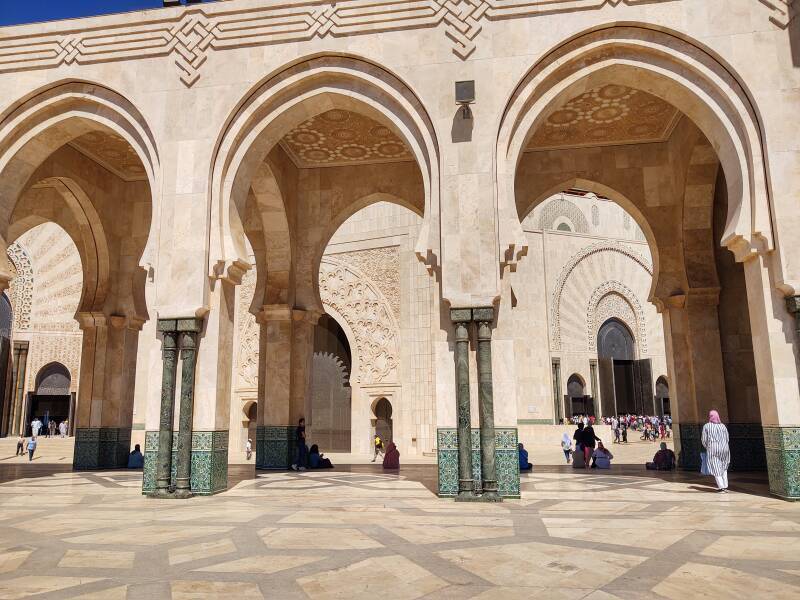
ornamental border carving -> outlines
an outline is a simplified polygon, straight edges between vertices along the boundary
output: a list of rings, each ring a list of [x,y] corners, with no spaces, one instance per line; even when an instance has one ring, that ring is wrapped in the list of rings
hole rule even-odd
[[[331,256],[323,256],[320,265],[319,289],[323,307],[332,309],[345,320],[356,340],[351,340],[351,348],[358,359],[352,362],[359,367],[351,373],[351,380],[358,384],[395,383],[399,380],[399,350],[400,330],[390,303],[374,282],[358,269]]]
[[[598,253],[607,251],[619,253],[632,259],[641,266],[652,276],[653,272],[652,264],[642,256],[630,248],[616,242],[602,241],[586,247],[577,253],[565,264],[560,273],[554,287],[551,302],[550,320],[551,332],[551,350],[556,351],[561,350],[560,307],[561,297],[568,278],[578,265],[587,258]]]
[[[62,30],[38,34],[0,37],[0,73],[117,61],[164,57],[172,57],[185,86],[190,87],[199,79],[201,68],[212,51],[297,42],[319,38],[359,35],[401,30],[443,28],[455,55],[464,61],[476,50],[478,36],[486,22],[584,10],[596,10],[607,6],[650,4],[653,0],[494,0],[377,0],[367,4],[360,0],[316,1],[290,0],[284,3],[272,2],[266,6],[210,5],[187,7],[180,10],[148,11],[148,21],[132,24],[117,16],[96,17],[104,23],[85,30],[65,23]],[[786,28],[795,15],[794,0],[757,0],[770,10],[770,21],[778,27]]]
[[[618,295],[629,305],[635,318],[635,330],[640,356],[648,353],[645,316],[641,305],[635,293],[627,286],[617,280],[611,280],[605,282],[596,288],[590,298],[587,310],[587,327],[588,347],[591,352],[596,351],[597,334],[603,323],[597,321],[597,311],[603,299],[612,294]],[[621,318],[621,315],[614,315]]]
[[[14,242],[7,248],[7,256],[17,272],[10,284],[10,297],[13,313],[13,329],[18,331],[29,330],[31,326],[31,317],[33,297],[33,270],[32,261],[27,251],[18,242]]]

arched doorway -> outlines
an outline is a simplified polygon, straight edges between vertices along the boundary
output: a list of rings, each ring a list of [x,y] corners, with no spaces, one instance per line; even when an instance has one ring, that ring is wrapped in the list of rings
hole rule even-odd
[[[655,412],[652,390],[651,364],[649,359],[636,360],[636,349],[634,337],[627,325],[618,319],[612,318],[605,321],[598,331],[597,345],[601,395],[605,407],[614,407],[613,414],[640,414],[649,415]]]
[[[256,442],[257,410],[258,409],[256,401],[252,401],[244,406],[244,416],[242,423],[242,436],[244,440],[244,446],[239,450],[242,451],[245,449],[247,440],[251,441],[252,448],[255,450]]]
[[[569,414],[573,417],[577,415],[585,415],[590,416],[595,414],[592,398],[585,394],[585,383],[582,377],[575,372],[568,378],[567,385],[567,399]]]
[[[350,385],[351,361],[351,348],[345,332],[335,319],[326,313],[318,321],[314,336],[314,354],[312,360],[311,400],[312,404],[312,429],[315,442],[319,444],[321,449],[336,452],[351,452],[351,389]]]
[[[374,415],[374,424],[375,434],[381,437],[385,445],[393,440],[392,405],[386,398],[380,398],[375,404],[373,409]]]
[[[63,364],[56,362],[47,364],[37,373],[35,392],[31,395],[26,426],[30,428],[30,423],[36,416],[42,422],[46,431],[50,421],[55,421],[57,425],[63,421],[71,421],[74,404],[70,390],[71,378],[69,371]]]
[[[658,415],[671,415],[670,404],[670,398],[669,385],[667,379],[662,375],[656,380],[655,389],[656,409],[660,411]]]

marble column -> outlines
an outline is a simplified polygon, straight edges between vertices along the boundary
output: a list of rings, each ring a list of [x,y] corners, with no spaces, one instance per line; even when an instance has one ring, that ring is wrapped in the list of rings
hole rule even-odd
[[[187,498],[192,496],[191,485],[193,413],[194,407],[194,393],[196,358],[197,335],[201,329],[202,321],[195,319],[182,319],[177,322],[180,339],[181,367],[181,388],[179,414],[179,430],[178,435],[175,498]]]
[[[12,429],[10,432],[11,435],[25,434],[25,417],[23,409],[24,403],[24,392],[27,362],[28,346],[28,342],[14,342],[14,365],[13,369],[14,373],[13,378],[14,383],[13,400],[13,411],[11,419]]]
[[[455,330],[455,363],[457,394],[458,457],[459,486],[456,501],[470,501],[476,499],[472,469],[472,448],[469,381],[469,324],[472,319],[472,309],[451,309],[451,317]]]
[[[473,318],[477,324],[477,360],[479,396],[480,439],[481,461],[481,500],[488,502],[497,502],[501,501],[498,491],[496,475],[495,436],[492,372],[491,343],[491,331],[494,314],[493,307],[473,309]]]
[[[172,453],[175,391],[177,368],[177,341],[176,320],[158,320],[158,330],[163,334],[162,347],[162,375],[161,398],[156,475],[156,488],[152,496],[167,496],[170,492],[172,469]]]

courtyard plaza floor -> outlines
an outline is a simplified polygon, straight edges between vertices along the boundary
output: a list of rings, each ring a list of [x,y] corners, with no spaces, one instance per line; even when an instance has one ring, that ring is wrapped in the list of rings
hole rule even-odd
[[[141,472],[70,472],[72,440],[41,440],[37,460],[14,457],[14,439],[0,439],[0,598],[154,599],[257,598],[517,599],[528,598],[605,600],[616,598],[800,598],[800,505],[769,497],[763,474],[732,474],[730,495],[712,493],[711,479],[692,473],[659,474],[642,469],[657,445],[640,442],[612,449],[617,457],[611,472],[576,471],[560,463],[557,449],[531,449],[536,472],[522,475],[522,498],[498,504],[465,504],[436,498],[431,490],[436,481],[435,465],[406,463],[397,475],[370,464],[339,465],[334,471],[257,473],[248,465],[230,466],[230,489],[223,494],[184,501],[155,500],[140,496]],[[351,463],[369,462],[366,457],[351,457]]]

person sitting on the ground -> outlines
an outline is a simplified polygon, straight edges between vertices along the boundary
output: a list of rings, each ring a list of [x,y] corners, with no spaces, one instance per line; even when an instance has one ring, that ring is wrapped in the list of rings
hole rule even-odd
[[[133,451],[130,452],[127,465],[127,468],[132,469],[139,469],[143,468],[144,457],[140,449],[140,445],[136,444]]]
[[[390,442],[387,447],[383,460],[383,469],[399,469],[400,466],[399,461],[400,455],[399,451],[394,443]]]
[[[611,465],[611,459],[613,459],[612,453],[605,448],[602,441],[598,441],[597,445],[592,454],[592,468],[609,469]]]
[[[521,471],[532,471],[533,466],[528,460],[528,451],[524,449],[523,443],[518,443],[519,467]]]
[[[674,470],[676,463],[675,453],[670,449],[667,448],[666,442],[661,442],[660,446],[660,450],[656,452],[652,462],[646,462],[646,469],[650,470],[669,471]]]
[[[318,444],[313,444],[309,450],[308,457],[309,465],[311,469],[333,468],[331,461],[319,452]]]

